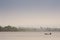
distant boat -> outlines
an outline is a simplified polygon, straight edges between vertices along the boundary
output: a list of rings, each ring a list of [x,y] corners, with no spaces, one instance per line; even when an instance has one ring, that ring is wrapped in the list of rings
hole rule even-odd
[[[46,35],[51,35],[53,33],[43,33]]]

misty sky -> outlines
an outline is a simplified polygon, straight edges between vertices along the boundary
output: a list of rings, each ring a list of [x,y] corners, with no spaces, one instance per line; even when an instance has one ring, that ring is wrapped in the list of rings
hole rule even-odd
[[[0,25],[17,25],[15,26],[22,25],[59,25],[60,23],[60,0],[0,0]]]

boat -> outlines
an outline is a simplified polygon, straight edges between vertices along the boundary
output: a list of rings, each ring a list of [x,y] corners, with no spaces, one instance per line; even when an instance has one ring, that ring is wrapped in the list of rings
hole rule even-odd
[[[52,35],[52,33],[43,33],[46,35]]]

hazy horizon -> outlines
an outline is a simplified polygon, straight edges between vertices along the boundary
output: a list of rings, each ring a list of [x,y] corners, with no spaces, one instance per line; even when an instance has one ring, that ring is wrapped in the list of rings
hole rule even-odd
[[[48,25],[52,26],[50,25],[56,26],[60,26],[60,0],[0,0],[0,25],[4,26],[5,25],[12,25],[16,26],[25,25]]]

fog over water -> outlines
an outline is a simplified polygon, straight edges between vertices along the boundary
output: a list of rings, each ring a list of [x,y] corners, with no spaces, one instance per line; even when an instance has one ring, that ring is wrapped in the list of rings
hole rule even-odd
[[[0,40],[60,40],[60,0],[0,0]],[[46,32],[47,34],[51,33],[51,35],[45,35]],[[36,30],[35,28],[38,28],[36,32]],[[32,30],[35,31],[35,32],[32,32]],[[33,27],[34,29],[35,30],[32,29]],[[42,30],[39,29],[40,27],[41,29]],[[38,30],[40,32],[37,32]],[[48,29],[43,29],[46,28]],[[27,27],[27,31],[26,29]],[[20,27],[22,28],[19,28]]]
[[[60,40],[60,32],[52,32],[51,31],[52,35],[46,35],[43,33],[50,33],[48,32],[0,32],[0,40]]]

